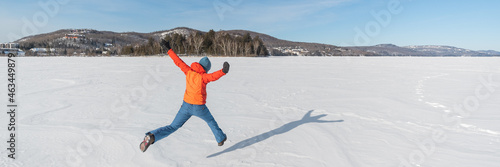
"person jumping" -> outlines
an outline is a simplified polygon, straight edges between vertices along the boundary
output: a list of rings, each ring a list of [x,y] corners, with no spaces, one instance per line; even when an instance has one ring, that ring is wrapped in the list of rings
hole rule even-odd
[[[182,71],[186,76],[186,88],[183,100],[183,104],[171,124],[148,132],[147,133],[140,145],[140,151],[145,152],[150,145],[170,135],[182,126],[193,115],[203,119],[208,125],[213,133],[218,144],[218,146],[222,146],[227,139],[226,135],[219,127],[206,105],[207,92],[206,91],[206,85],[210,82],[217,80],[228,73],[230,66],[228,62],[224,62],[222,69],[212,73],[207,74],[211,67],[211,62],[207,57],[203,57],[199,62],[194,62],[189,66],[179,58],[175,52],[171,48],[169,42],[162,40],[160,44],[164,49],[168,51],[167,53],[173,61]]]

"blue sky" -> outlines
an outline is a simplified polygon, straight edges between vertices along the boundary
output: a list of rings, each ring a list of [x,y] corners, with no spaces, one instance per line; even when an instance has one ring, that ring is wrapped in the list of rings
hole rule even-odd
[[[500,1],[488,0],[443,0],[439,1],[425,0],[291,0],[284,1],[244,0],[146,0],[139,1],[129,0],[18,0],[1,2],[0,10],[2,24],[0,28],[0,42],[8,42],[14,39],[35,33],[45,33],[68,28],[87,28],[120,32],[150,32],[178,27],[188,27],[205,31],[212,29],[219,30],[245,29],[271,35],[281,39],[297,41],[323,43],[343,46],[360,45],[373,45],[385,43],[392,43],[400,46],[415,45],[447,45],[476,50],[495,50],[500,51],[500,20],[498,22]]]

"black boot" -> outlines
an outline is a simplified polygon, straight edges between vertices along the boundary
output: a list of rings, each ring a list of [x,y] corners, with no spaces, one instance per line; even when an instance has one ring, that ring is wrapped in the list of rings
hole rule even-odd
[[[225,141],[227,140],[227,136],[225,139],[218,143],[218,146],[223,146]]]
[[[140,149],[143,153],[144,152],[148,149],[149,146],[155,142],[155,139],[154,134],[148,133],[144,138],[143,143],[142,141],[140,145]]]

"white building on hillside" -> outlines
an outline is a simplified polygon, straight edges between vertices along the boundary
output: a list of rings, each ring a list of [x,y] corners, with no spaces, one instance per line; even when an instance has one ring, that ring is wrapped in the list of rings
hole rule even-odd
[[[46,48],[33,48],[31,49],[30,50],[30,51],[35,52],[47,53],[49,50]],[[56,51],[55,48],[50,48],[50,52],[52,52],[52,53]]]
[[[19,43],[2,43],[1,45],[0,43],[0,48],[19,48]]]

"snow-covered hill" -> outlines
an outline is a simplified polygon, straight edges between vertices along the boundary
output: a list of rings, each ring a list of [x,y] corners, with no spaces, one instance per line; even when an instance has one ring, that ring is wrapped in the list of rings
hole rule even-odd
[[[500,55],[500,52],[492,50],[482,50],[478,51],[478,52],[490,55]]]
[[[393,44],[381,44],[373,46],[368,46],[348,47],[350,48],[371,53],[372,55],[381,56],[414,56],[437,57],[486,57],[499,56],[500,54],[495,51],[475,51],[467,49],[459,48],[451,46],[433,45],[420,45],[406,46],[400,47]]]
[[[152,33],[156,35],[156,36],[160,36],[160,38],[165,38],[166,35],[179,34],[186,36],[188,36],[195,33],[200,32],[202,31],[192,29],[190,28],[183,27],[179,27],[169,30],[156,32]]]
[[[441,56],[462,56],[481,55],[478,52],[467,49],[459,48],[450,46],[430,45],[422,45],[418,46],[407,46],[403,48],[408,48],[428,55]],[[488,54],[483,54],[486,55]]]
[[[228,75],[208,85],[208,106],[221,127],[229,137],[224,146],[218,147],[208,126],[199,118],[193,117],[178,131],[153,145],[144,154],[138,149],[145,132],[169,124],[180,107],[185,87],[184,75],[167,57],[133,58],[17,58],[18,101],[16,147],[16,160],[8,158],[7,132],[8,116],[4,111],[0,121],[3,126],[0,131],[2,144],[0,166],[252,166],[414,166],[495,167],[500,166],[500,82],[500,58],[390,58],[334,57],[211,58],[213,71],[220,68],[225,60],[232,64]],[[1,75],[2,85],[6,86],[7,77],[5,68]],[[200,58],[182,57],[188,64]],[[6,100],[0,100],[0,106],[6,106]],[[1,58],[0,63],[6,65],[6,58]],[[7,96],[6,89],[2,89],[1,94]]]

